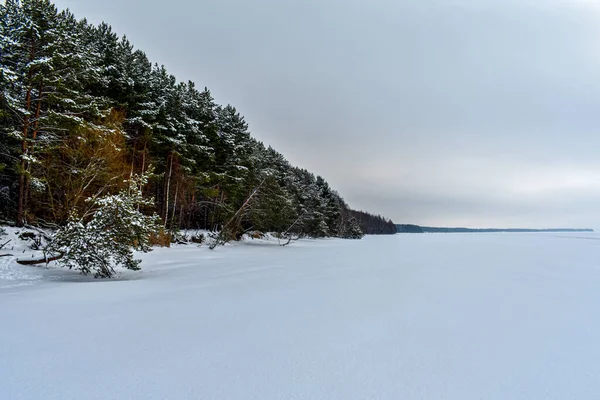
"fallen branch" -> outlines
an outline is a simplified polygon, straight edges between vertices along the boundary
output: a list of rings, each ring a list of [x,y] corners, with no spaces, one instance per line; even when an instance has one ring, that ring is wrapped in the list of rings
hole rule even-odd
[[[0,254],[0,257],[10,256],[14,256],[11,254]]]
[[[287,235],[287,238],[287,242],[283,244],[282,245],[278,236],[279,245],[283,247],[287,245],[289,245],[292,240],[299,240],[300,236],[300,234],[295,238],[293,238],[293,235],[288,236],[288,232],[301,220],[305,213],[304,211],[302,214],[298,216],[298,217],[280,236],[285,239]]]
[[[300,239],[300,236],[299,236],[295,238],[294,238],[290,236],[291,237],[289,237],[287,242],[283,244],[280,244],[280,246],[285,247],[283,246],[289,245],[292,241],[296,241]]]
[[[52,238],[46,232],[39,228],[28,224],[25,224],[24,226],[25,228],[37,231],[42,237],[48,241],[50,241]]]
[[[282,235],[287,235],[287,234],[302,218],[305,214],[307,212],[303,212],[303,213],[299,215],[297,219],[284,231]]]
[[[218,246],[224,244],[229,241],[231,236],[232,232],[229,231],[229,227],[236,219],[240,214],[245,209],[264,183],[266,179],[265,177],[256,188],[252,192],[242,205],[231,218],[222,228],[220,232],[213,239],[213,243],[210,244],[209,248],[212,250]]]
[[[32,265],[46,263],[46,264],[52,261],[58,260],[58,259],[62,258],[64,254],[62,253],[52,257],[47,257],[35,259],[27,260],[16,260],[17,263],[23,265]]]

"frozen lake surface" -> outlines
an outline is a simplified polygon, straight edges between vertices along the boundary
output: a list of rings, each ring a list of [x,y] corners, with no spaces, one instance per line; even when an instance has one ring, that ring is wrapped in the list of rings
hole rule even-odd
[[[298,241],[284,248],[268,243],[251,241],[213,250],[192,246],[162,249],[143,255],[142,272],[126,272],[121,279],[106,282],[80,276],[72,271],[19,266],[5,257],[0,259],[0,359],[0,399],[242,399],[246,400],[293,399],[597,399],[600,393],[600,236],[586,233],[561,234],[425,234],[367,237],[361,241],[339,240]]]

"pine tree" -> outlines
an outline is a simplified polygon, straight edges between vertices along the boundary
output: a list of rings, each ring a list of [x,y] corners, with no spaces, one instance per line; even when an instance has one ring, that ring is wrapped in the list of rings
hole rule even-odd
[[[85,27],[85,22],[79,22],[68,12],[58,13],[55,6],[46,0],[23,0],[23,2],[10,1],[6,3],[3,46],[8,49],[2,60],[3,70],[11,70],[3,75],[13,83],[3,87],[3,96],[8,113],[12,116],[4,128],[20,141],[20,159],[18,167],[19,179],[17,224],[22,225],[27,217],[28,202],[30,197],[30,189],[39,190],[44,189],[37,172],[40,157],[51,143],[61,139],[64,133],[102,116],[102,101],[87,93],[87,86],[95,80],[94,54],[84,47],[82,39]]]
[[[6,218],[16,213],[17,202],[13,200],[17,197],[19,176],[17,172],[15,160],[19,157],[19,145],[20,133],[16,130],[19,125],[18,98],[22,90],[22,80],[19,75],[19,46],[18,41],[23,23],[23,17],[17,2],[9,0],[4,4],[0,4],[0,211],[0,215]]]
[[[342,227],[340,234],[341,237],[348,239],[361,239],[364,235],[358,223],[355,218],[351,217]]]
[[[142,187],[148,183],[149,174],[139,176],[133,176],[129,179],[127,188],[115,195],[108,195],[98,198],[90,198],[89,201],[94,208],[86,215],[80,216],[73,213],[67,225],[59,230],[55,235],[52,241],[45,250],[46,254],[59,253],[64,255],[58,261],[60,266],[78,270],[85,275],[93,272],[95,277],[108,278],[115,276],[115,267],[120,266],[132,270],[139,270],[141,261],[134,259],[133,249],[145,252],[151,251],[150,236],[159,231],[159,218],[155,215],[147,216],[140,211],[140,207],[153,207],[153,200],[142,197]]]

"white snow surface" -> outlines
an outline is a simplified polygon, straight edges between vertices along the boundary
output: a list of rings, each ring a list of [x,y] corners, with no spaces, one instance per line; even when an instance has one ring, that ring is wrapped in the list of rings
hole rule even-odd
[[[0,258],[0,399],[261,399],[597,399],[600,393],[600,236],[593,234],[407,234],[350,240],[302,240],[281,248],[272,241],[249,241],[212,250],[194,245],[160,249],[143,255],[142,271],[125,273],[117,280],[95,280],[67,270],[16,265],[14,259]]]

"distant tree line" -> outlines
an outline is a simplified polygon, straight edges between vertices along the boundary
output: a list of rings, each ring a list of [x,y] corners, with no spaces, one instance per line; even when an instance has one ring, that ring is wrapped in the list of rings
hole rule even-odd
[[[421,227],[417,225],[407,224],[397,224],[396,226],[398,234],[399,233],[423,233],[423,231]]]
[[[546,229],[530,229],[508,228],[478,228],[448,227],[432,227],[404,224],[397,224],[396,227],[398,233],[504,233],[516,233],[549,232],[593,232],[593,229],[566,229],[562,228]]]
[[[387,219],[379,215],[373,215],[363,211],[350,210],[349,213],[358,223],[362,231],[366,234],[394,234],[397,232],[395,224],[389,219]]]
[[[141,210],[147,214],[157,212],[163,231],[192,228],[224,231],[227,239],[238,238],[245,230],[269,231],[289,235],[320,237],[330,236],[359,237],[364,233],[394,233],[393,223],[379,216],[351,210],[340,195],[320,176],[291,165],[280,153],[253,138],[243,117],[232,105],[218,105],[207,88],[198,89],[193,82],[179,82],[163,66],[151,63],[143,51],[135,49],[126,37],[119,37],[106,22],[96,26],[75,18],[69,11],[60,11],[48,0],[7,0],[0,7],[0,215],[17,223],[65,225],[74,213],[80,216],[93,215],[97,198],[125,191],[129,177],[154,171],[141,191],[143,197],[156,200]]]

